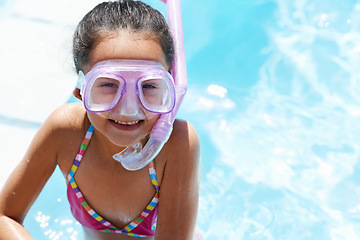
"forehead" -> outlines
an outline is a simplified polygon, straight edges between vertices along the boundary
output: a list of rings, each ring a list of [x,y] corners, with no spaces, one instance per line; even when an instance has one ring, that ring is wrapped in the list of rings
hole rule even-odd
[[[112,59],[130,59],[147,60],[151,60],[159,63],[163,65],[165,69],[169,69],[169,66],[167,65],[164,53],[159,43],[155,39],[150,37],[148,34],[140,33],[134,33],[123,31],[106,38],[105,38],[99,42],[91,52],[88,65],[85,71],[89,71],[93,65],[101,61]]]
[[[119,74],[122,76],[132,76],[143,75],[144,73],[148,73],[153,76],[167,76],[168,73],[161,64],[155,61],[148,60],[128,59],[111,59],[109,60],[101,61],[95,64],[88,73],[90,77],[106,74],[115,74],[115,75]]]

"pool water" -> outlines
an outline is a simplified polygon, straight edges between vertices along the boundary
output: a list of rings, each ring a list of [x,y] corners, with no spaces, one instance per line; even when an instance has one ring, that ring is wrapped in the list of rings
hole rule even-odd
[[[201,142],[201,187],[198,226],[206,240],[228,239],[289,239],[293,240],[316,239],[347,240],[360,239],[360,166],[359,161],[360,147],[357,138],[360,134],[360,2],[353,0],[336,1],[332,0],[223,0],[201,1],[182,0],[182,6],[189,89],[178,116],[193,123],[199,134]],[[82,239],[81,226],[72,218],[65,194],[65,180],[58,168],[26,218],[25,225],[36,239]],[[32,125],[23,128],[37,128]]]

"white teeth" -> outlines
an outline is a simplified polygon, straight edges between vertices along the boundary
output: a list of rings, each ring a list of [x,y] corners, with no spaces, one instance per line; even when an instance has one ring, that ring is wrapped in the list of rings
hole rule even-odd
[[[118,121],[114,120],[116,123],[124,125],[134,125],[138,123],[139,121],[140,120],[130,122],[126,122]]]

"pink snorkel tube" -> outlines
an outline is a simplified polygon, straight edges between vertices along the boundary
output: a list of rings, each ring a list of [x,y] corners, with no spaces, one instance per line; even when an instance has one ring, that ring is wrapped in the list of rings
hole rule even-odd
[[[126,148],[121,152],[114,155],[113,158],[121,163],[125,169],[134,171],[142,168],[152,161],[156,157],[170,137],[173,127],[173,123],[187,89],[187,82],[186,65],[184,44],[180,0],[159,0],[167,4],[168,24],[174,39],[175,56],[172,69],[172,73],[175,84],[176,98],[175,106],[171,113],[161,115],[155,124],[150,134],[150,138],[143,148],[142,147],[140,142],[134,145]]]

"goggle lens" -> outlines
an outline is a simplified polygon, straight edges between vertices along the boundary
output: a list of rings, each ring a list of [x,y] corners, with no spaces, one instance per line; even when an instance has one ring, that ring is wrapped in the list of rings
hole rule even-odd
[[[144,108],[149,111],[159,113],[166,113],[171,111],[174,106],[174,94],[172,89],[170,80],[163,78],[152,78],[150,79],[142,80],[138,81],[137,88],[139,93],[138,95],[141,103]]]
[[[121,96],[121,91],[118,89],[123,89],[124,81],[107,77],[98,77],[91,83],[87,87],[87,89],[84,101],[85,106],[89,111],[96,112],[101,112],[108,111],[115,107],[116,104],[119,100]]]

